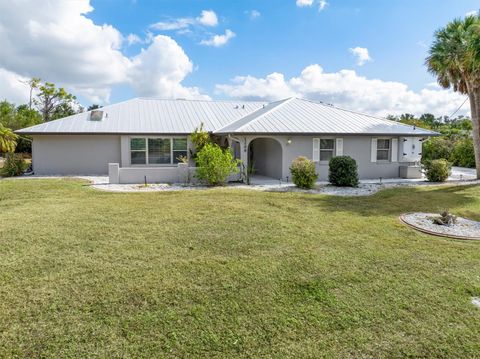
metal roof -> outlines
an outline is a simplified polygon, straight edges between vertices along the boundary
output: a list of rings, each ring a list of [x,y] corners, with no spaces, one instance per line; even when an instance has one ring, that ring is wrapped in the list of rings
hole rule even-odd
[[[258,102],[230,101],[173,100],[169,100],[149,98],[137,98],[98,109],[105,113],[101,121],[90,121],[90,111],[77,114],[57,120],[44,123],[15,132],[22,134],[162,134],[190,134],[203,123],[204,129],[211,132],[243,117],[262,107],[266,103]]]
[[[178,100],[168,100],[148,98],[138,98],[101,108],[104,113],[102,121],[90,121],[90,111],[16,131],[21,134],[189,134],[202,123],[207,131],[219,134],[308,134],[407,135],[433,136],[438,134],[435,132],[364,114],[359,113],[304,99],[290,98],[268,104],[259,102]]]
[[[335,134],[390,135],[408,135],[433,136],[439,134],[435,132],[385,119],[343,109],[322,103],[298,98],[291,98],[272,103],[221,129],[214,133],[251,134]]]

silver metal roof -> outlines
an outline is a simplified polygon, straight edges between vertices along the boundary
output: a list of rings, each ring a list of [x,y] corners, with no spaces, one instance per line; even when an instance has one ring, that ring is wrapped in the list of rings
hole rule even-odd
[[[90,111],[16,131],[21,134],[189,134],[202,123],[207,131],[219,134],[336,134],[378,135],[408,135],[433,136],[437,133],[392,121],[335,107],[330,105],[297,98],[290,98],[268,104],[260,102],[177,100],[169,100],[146,98],[138,98],[101,108],[104,113],[102,121],[90,121]]]
[[[103,107],[99,110],[103,111],[104,115],[101,121],[91,121],[89,112],[84,112],[57,120],[44,123],[17,131],[21,134],[154,134],[190,134],[203,123],[204,129],[211,132],[243,117],[262,107],[265,103],[257,102],[227,101],[170,100],[147,98],[136,98],[123,102]]]
[[[216,131],[216,133],[257,134],[349,134],[394,135],[409,135],[432,136],[437,135],[436,132],[423,129],[389,120],[347,110],[322,103],[298,98],[290,98],[285,100],[272,103],[223,128]]]

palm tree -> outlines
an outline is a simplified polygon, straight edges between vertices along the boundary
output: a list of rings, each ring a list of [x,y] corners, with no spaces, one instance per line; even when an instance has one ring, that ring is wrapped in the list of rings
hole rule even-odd
[[[473,138],[477,176],[480,180],[480,16],[468,16],[463,19],[456,19],[449,23],[443,28],[435,32],[434,41],[429,50],[429,55],[426,60],[426,64],[430,72],[437,76],[438,83],[444,88],[453,88],[453,90],[462,94],[468,95],[470,103],[473,132]]]
[[[14,152],[17,142],[18,136],[9,129],[0,124],[0,153],[13,152]]]

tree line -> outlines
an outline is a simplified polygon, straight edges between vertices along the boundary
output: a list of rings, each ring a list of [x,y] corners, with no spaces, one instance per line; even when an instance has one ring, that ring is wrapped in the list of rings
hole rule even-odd
[[[475,168],[475,153],[472,135],[473,128],[471,118],[460,116],[453,118],[446,116],[436,117],[432,114],[427,113],[417,117],[411,114],[406,113],[399,116],[387,116],[388,119],[402,123],[415,126],[426,129],[433,130],[440,133],[440,136],[431,138],[424,142],[422,152],[422,162],[427,163],[433,160],[440,159],[445,159],[455,166]]]
[[[50,82],[44,82],[38,78],[33,78],[24,84],[29,87],[29,98],[28,103],[17,105],[6,100],[0,101],[0,152],[13,152],[12,148],[19,153],[31,153],[31,138],[28,136],[18,136],[14,134],[16,130],[55,120],[86,111],[77,101],[76,96]],[[87,110],[98,108],[100,105],[90,105]]]

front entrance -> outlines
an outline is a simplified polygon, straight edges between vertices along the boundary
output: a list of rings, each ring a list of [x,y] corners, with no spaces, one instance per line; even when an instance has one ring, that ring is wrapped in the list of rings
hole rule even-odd
[[[253,175],[263,176],[278,179],[282,179],[282,146],[277,140],[270,138],[258,138],[251,141],[248,148],[248,162],[249,170],[253,170]]]

